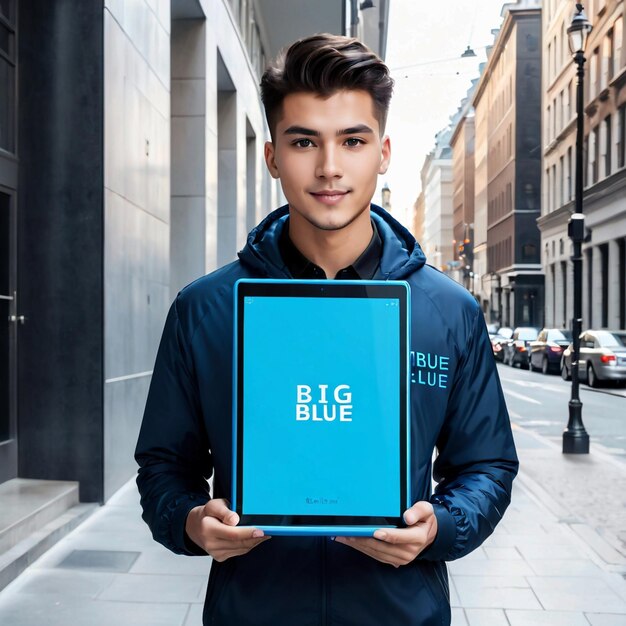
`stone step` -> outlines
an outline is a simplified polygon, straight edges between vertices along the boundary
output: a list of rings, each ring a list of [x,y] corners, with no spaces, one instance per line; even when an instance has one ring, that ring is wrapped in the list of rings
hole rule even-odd
[[[60,539],[73,529],[98,507],[94,504],[78,504],[78,483],[74,482],[25,479],[14,479],[0,484],[0,590],[8,584],[27,567]]]
[[[0,484],[0,554],[4,553],[78,503],[78,482],[40,480],[16,478]]]

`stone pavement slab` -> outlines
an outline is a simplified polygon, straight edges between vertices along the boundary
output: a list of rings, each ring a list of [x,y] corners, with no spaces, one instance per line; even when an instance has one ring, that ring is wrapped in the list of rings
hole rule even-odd
[[[568,611],[535,611],[509,610],[505,612],[510,626],[589,626],[589,623],[584,614],[580,612]]]

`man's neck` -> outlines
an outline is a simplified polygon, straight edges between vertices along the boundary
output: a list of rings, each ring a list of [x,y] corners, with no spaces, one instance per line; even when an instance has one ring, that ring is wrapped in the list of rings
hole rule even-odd
[[[298,250],[310,261],[322,268],[328,278],[334,278],[340,270],[353,264],[365,250],[372,239],[373,231],[369,211],[366,211],[347,227],[337,230],[323,230],[316,228],[294,211],[290,211],[289,237]]]

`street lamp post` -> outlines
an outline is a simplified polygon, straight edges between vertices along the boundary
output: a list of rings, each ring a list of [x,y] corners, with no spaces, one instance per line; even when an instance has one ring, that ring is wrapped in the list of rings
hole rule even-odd
[[[577,116],[575,187],[575,211],[568,224],[568,234],[573,244],[574,316],[572,322],[573,345],[571,375],[571,397],[569,403],[569,418],[567,427],[563,433],[562,453],[567,454],[589,454],[589,436],[582,421],[582,405],[579,394],[579,368],[580,336],[582,329],[582,245],[584,238],[583,192],[583,166],[584,106],[583,95],[585,51],[588,36],[592,28],[583,10],[583,4],[576,4],[577,11],[568,30],[570,49],[577,67],[577,102],[576,106]]]

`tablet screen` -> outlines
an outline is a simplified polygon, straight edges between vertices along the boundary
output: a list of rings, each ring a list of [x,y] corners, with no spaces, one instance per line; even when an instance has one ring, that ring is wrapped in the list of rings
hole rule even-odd
[[[327,282],[323,293],[278,293],[253,291],[241,297],[241,343],[238,398],[240,508],[244,520],[275,521],[277,517],[308,523],[335,518],[353,522],[373,518],[397,518],[404,509],[405,432],[402,426],[406,407],[403,401],[406,345],[402,330],[406,311],[400,297],[384,289],[373,294],[351,290],[347,297],[345,283],[336,293]]]

